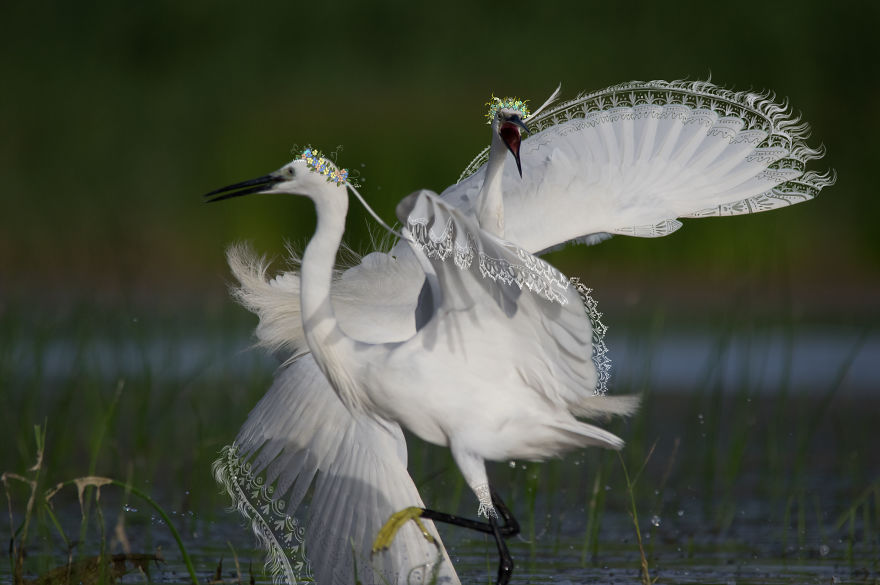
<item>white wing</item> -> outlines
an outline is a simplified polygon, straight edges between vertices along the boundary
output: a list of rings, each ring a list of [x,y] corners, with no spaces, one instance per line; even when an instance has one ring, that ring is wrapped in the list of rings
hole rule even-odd
[[[804,169],[807,162],[823,155],[805,144],[807,129],[785,104],[775,103],[769,94],[727,91],[708,82],[675,82],[653,81],[617,85],[553,107],[526,121],[532,133],[521,145],[522,179],[509,157],[503,172],[505,237],[535,254],[571,240],[601,241],[603,233],[650,237],[664,236],[682,227],[677,218],[744,214],[791,205],[815,197],[823,187],[834,183],[833,174],[820,175]],[[440,195],[451,205],[469,211],[482,184],[488,152],[486,148],[467,168],[458,182]]]
[[[485,336],[517,369],[536,391],[543,392],[548,400],[563,405],[576,416],[594,416],[628,412],[635,406],[629,398],[597,397],[601,375],[594,361],[593,343],[594,331],[577,286],[558,270],[514,244],[500,239],[481,229],[474,219],[445,204],[435,193],[424,190],[411,195],[398,204],[397,215],[412,238],[410,244],[425,268],[430,293],[422,295],[420,302],[421,326],[427,329],[424,335],[447,335],[450,339],[462,335],[462,322],[471,324],[468,332]],[[501,313],[490,311],[489,302],[497,305]]]
[[[406,442],[399,426],[347,411],[309,354],[303,354],[280,369],[272,386],[250,414],[234,443],[215,464],[215,475],[226,488],[238,509],[245,515],[268,554],[268,566],[276,582],[316,579],[320,583],[355,584],[355,573],[362,584],[426,582],[434,570],[438,571],[438,582],[456,584],[458,579],[434,527],[430,526],[440,546],[430,545],[412,524],[400,531],[390,550],[370,557],[373,539],[392,513],[409,506],[424,506],[407,469]],[[263,263],[248,256],[246,248],[230,249],[230,263],[241,284],[235,295],[262,318],[258,333],[264,346],[296,352],[302,350],[295,327],[285,335],[275,322],[298,326],[298,275],[291,272],[267,282]]]
[[[373,343],[393,342],[410,337],[414,331],[413,309],[425,275],[408,246],[399,244],[391,253],[375,252],[364,256],[358,264],[335,275],[331,293],[334,310],[341,327],[349,335],[362,341]],[[257,258],[247,245],[238,245],[229,247],[227,258],[231,270],[241,285],[231,292],[240,303],[260,318],[256,332],[260,345],[284,358],[309,351],[304,337],[300,304],[300,279],[298,269],[299,257],[293,252],[289,261],[294,265],[293,269],[271,278],[267,276],[268,264],[264,258]]]

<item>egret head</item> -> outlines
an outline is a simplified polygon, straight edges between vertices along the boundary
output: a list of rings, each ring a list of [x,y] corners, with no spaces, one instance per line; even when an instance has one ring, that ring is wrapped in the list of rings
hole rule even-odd
[[[516,98],[507,97],[503,99],[493,96],[487,104],[489,107],[487,115],[488,121],[492,126],[493,133],[498,137],[514,157],[520,176],[522,176],[522,172],[519,152],[520,148],[522,131],[529,132],[524,121],[529,115],[529,110],[525,102]]]
[[[211,192],[205,195],[208,202],[212,202],[255,193],[269,193],[292,194],[308,196],[313,198],[333,187],[342,187],[342,196],[346,196],[344,188],[348,178],[348,171],[337,167],[317,150],[307,147],[294,159],[277,170],[261,177],[233,184]]]

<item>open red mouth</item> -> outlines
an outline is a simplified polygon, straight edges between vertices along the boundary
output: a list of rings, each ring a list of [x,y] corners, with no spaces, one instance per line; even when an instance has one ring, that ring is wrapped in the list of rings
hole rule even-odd
[[[506,122],[501,125],[499,132],[502,139],[511,152],[516,157],[518,157],[520,148],[521,138],[520,130],[518,126],[510,122]]]

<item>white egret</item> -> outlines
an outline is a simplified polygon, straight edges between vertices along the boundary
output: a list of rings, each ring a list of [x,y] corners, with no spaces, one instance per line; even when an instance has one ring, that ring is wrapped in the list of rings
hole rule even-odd
[[[750,213],[810,200],[835,179],[805,169],[806,162],[822,153],[805,146],[806,126],[767,94],[726,91],[707,82],[651,82],[627,83],[582,96],[525,119],[533,134],[520,144],[522,179],[515,159],[495,157],[501,171],[484,164],[498,148],[494,143],[468,166],[459,183],[446,190],[441,198],[490,230],[534,253],[571,240],[596,242],[614,233],[656,238],[681,227],[677,218]],[[300,308],[300,275],[294,270],[267,281],[265,264],[240,247],[229,250],[230,264],[241,285],[235,295],[261,318],[257,333],[261,343],[288,359],[271,388],[243,425],[235,444],[216,465],[217,473],[268,549],[275,575],[291,580],[310,571],[299,543],[308,540],[311,568],[320,581],[353,581],[353,563],[368,563],[371,540],[392,511],[423,504],[406,470],[406,447],[398,425],[346,409],[322,375],[306,345]],[[408,340],[427,319],[416,311],[425,274],[406,244],[398,244],[390,254],[372,253],[358,265],[337,275],[329,295],[341,329],[356,339],[378,343]],[[429,547],[414,528],[406,525],[388,554],[372,559],[381,575],[402,575],[412,568],[424,571],[444,549]],[[314,489],[306,528],[289,519],[300,507],[309,487]],[[442,579],[455,581],[455,573],[446,561],[440,564]],[[500,231],[486,219],[503,212]],[[367,570],[357,574],[365,583],[378,578]]]
[[[342,331],[329,299],[335,260],[343,235],[349,199],[342,179],[330,162],[306,148],[302,156],[267,176],[230,186],[212,193],[214,200],[258,192],[306,195],[315,203],[319,224],[305,251],[301,266],[301,309],[305,339],[315,361],[348,411],[400,424],[428,442],[449,447],[460,471],[479,500],[479,514],[487,518],[502,557],[498,581],[502,585],[509,580],[512,564],[497,523],[485,462],[514,459],[540,460],[591,444],[619,449],[624,443],[611,433],[576,419],[630,413],[637,403],[634,399],[594,395],[599,375],[589,353],[593,331],[576,287],[563,275],[538,258],[480,229],[475,221],[450,208],[434,194],[421,190],[400,203],[397,213],[411,235],[410,245],[425,273],[430,292],[420,300],[421,327],[407,340],[388,343],[363,342]],[[338,520],[343,521],[348,511],[338,511]]]

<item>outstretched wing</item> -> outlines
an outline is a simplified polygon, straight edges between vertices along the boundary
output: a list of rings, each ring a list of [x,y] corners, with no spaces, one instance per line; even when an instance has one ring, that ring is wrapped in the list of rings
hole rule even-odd
[[[502,190],[504,195],[505,237],[535,254],[571,240],[595,243],[610,233],[652,238],[672,233],[682,225],[678,218],[745,214],[777,208],[812,199],[835,180],[832,173],[820,174],[804,169],[809,160],[822,157],[823,151],[806,146],[807,128],[785,103],[777,103],[771,94],[727,91],[708,82],[675,82],[653,81],[624,83],[557,105],[526,121],[532,133],[521,145],[522,179],[508,156],[503,173]],[[468,211],[482,186],[488,147],[465,170],[460,181],[440,195],[451,205]]]
[[[267,563],[275,582],[293,583],[312,580],[322,583],[395,583],[428,582],[436,570],[439,583],[458,584],[457,576],[432,524],[427,525],[439,544],[429,544],[413,523],[402,527],[389,550],[371,556],[371,546],[378,532],[392,514],[408,506],[424,506],[406,468],[406,442],[399,426],[348,411],[342,404],[308,353],[280,370],[271,388],[250,414],[234,443],[215,464],[215,476],[226,488],[235,505],[249,521],[267,555]]]
[[[388,551],[370,555],[373,539],[391,514],[409,506],[424,506],[407,469],[406,441],[399,426],[346,409],[308,352],[292,360],[279,370],[272,386],[249,415],[236,440],[215,464],[215,475],[250,524],[267,554],[267,563],[275,582],[318,579],[318,583],[397,583],[428,582],[436,570],[439,583],[458,584],[456,573],[433,526],[429,527],[439,545],[429,544],[413,525],[404,526]],[[246,248],[230,249],[230,264],[241,285],[235,295],[262,319],[257,331],[263,345],[288,352],[302,350],[296,326],[284,333],[274,322],[297,324],[299,316],[298,274],[292,273],[266,281],[264,264],[251,256]],[[372,257],[365,265],[387,261]],[[397,336],[393,323],[386,335]],[[344,299],[349,284],[341,284]]]

